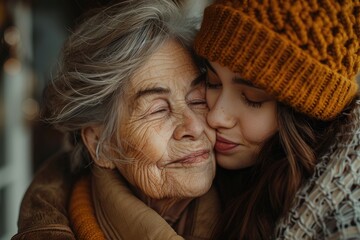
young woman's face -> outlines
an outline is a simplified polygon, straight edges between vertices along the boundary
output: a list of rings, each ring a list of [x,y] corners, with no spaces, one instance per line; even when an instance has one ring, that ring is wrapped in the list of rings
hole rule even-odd
[[[178,198],[199,196],[207,192],[215,175],[216,164],[213,149],[215,141],[215,131],[209,127],[206,121],[206,115],[208,111],[205,95],[205,86],[200,84],[205,76],[199,71],[190,54],[185,48],[175,41],[169,41],[152,56],[144,67],[134,77],[127,95],[127,99],[130,103],[129,115],[123,119],[120,135],[122,140],[125,144],[125,151],[127,156],[135,160],[130,164],[116,164],[119,170],[128,181],[148,196],[153,198],[178,197]]]
[[[237,74],[215,62],[210,62],[208,65],[206,97],[210,110],[207,116],[207,120],[209,125],[217,131],[215,148],[217,163],[222,167],[228,169],[239,169],[251,166],[254,164],[264,142],[278,131],[276,101],[272,97],[263,90],[256,87],[249,82],[243,79]]]

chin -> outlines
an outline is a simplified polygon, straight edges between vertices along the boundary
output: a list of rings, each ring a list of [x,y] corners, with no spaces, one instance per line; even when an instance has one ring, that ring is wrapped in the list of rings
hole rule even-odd
[[[198,197],[203,195],[208,192],[211,186],[213,181],[213,177],[211,176],[205,176],[200,177],[196,178],[198,179],[191,178],[189,178],[193,180],[189,181],[187,186],[191,186],[191,188],[188,188],[184,187],[184,189],[188,189],[183,192],[183,197]]]
[[[198,181],[192,180],[183,181],[176,183],[178,184],[173,184],[172,189],[173,190],[167,191],[163,191],[160,195],[154,196],[154,197],[158,199],[165,198],[194,198],[199,197],[203,195],[208,192],[212,184],[212,179],[214,178],[209,178],[203,177],[202,181],[196,180]]]
[[[213,160],[212,162],[201,167],[182,169],[179,171],[175,171],[172,175],[168,175],[167,179],[167,183],[162,185],[161,192],[162,190],[162,196],[173,198],[192,198],[201,196],[208,192],[212,184],[213,180],[215,176],[215,164]]]
[[[176,184],[164,185],[159,189],[152,191],[147,190],[149,189],[143,190],[144,194],[151,198],[155,199],[176,198],[180,199],[185,198],[192,198],[199,197],[203,195],[208,192],[212,184],[212,179],[214,178],[207,178],[203,177],[202,181],[187,181],[177,182]]]

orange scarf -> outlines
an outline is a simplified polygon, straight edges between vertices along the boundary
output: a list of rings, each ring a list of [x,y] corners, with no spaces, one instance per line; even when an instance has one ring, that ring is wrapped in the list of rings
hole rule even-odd
[[[70,200],[69,206],[69,210],[70,220],[72,224],[73,230],[78,240],[79,239],[90,240],[94,239],[99,240],[106,239],[96,219],[91,194],[91,179],[89,175],[87,175],[78,180],[75,184],[73,190]]]

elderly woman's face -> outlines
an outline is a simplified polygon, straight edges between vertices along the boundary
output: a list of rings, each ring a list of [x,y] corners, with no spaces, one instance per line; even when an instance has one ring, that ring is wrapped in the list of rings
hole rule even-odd
[[[208,109],[206,102],[204,85],[195,84],[201,75],[187,50],[175,41],[169,41],[156,52],[132,80],[127,99],[130,104],[129,114],[121,121],[120,137],[125,143],[125,153],[135,161],[130,164],[115,163],[120,172],[128,181],[148,196],[154,198],[177,197],[193,197],[202,195],[209,189],[215,174],[215,163],[213,149],[215,138],[215,132],[206,124],[206,116]]]

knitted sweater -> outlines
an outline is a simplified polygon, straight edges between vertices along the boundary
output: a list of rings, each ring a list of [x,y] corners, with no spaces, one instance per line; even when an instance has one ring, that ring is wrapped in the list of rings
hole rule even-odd
[[[288,215],[280,220],[277,225],[277,239],[360,239],[360,101],[358,101],[354,110],[351,114],[357,120],[344,125],[339,129],[335,142],[329,149],[330,149],[321,159],[317,165],[314,174],[302,189],[298,191],[294,202]]]

